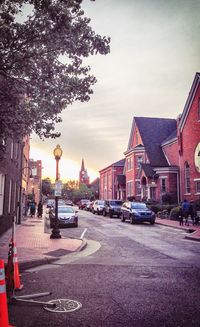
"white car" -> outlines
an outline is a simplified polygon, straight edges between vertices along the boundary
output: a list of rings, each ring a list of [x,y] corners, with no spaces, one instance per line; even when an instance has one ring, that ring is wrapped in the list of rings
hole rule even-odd
[[[76,210],[71,206],[66,206],[66,205],[64,206],[58,206],[58,223],[59,227],[63,226],[68,227],[66,226],[71,226],[78,227],[78,214],[77,216],[78,211]],[[50,213],[50,226],[52,229],[55,223],[55,212],[53,209]]]
[[[93,205],[92,210],[93,214],[97,213],[98,215],[103,213],[103,210],[105,206],[105,201],[103,200],[96,200]]]

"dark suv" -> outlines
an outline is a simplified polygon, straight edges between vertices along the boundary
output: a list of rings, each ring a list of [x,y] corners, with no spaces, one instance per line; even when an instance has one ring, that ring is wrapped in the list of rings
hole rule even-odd
[[[118,218],[120,215],[121,210],[120,210],[122,205],[122,201],[118,200],[109,200],[105,201],[105,206],[103,210],[103,215],[106,216],[108,214],[110,218],[112,218],[115,214]]]
[[[145,203],[139,202],[132,202],[128,201],[124,203],[121,208],[121,221],[123,222],[127,219],[129,220],[131,224],[135,223],[136,222],[149,222],[150,224],[154,224],[155,222],[155,213],[148,208]]]

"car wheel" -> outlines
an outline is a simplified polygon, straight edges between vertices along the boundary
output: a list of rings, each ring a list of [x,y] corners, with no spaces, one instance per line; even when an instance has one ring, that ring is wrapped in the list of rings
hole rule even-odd
[[[113,216],[113,215],[110,211],[109,213],[109,217],[112,218]]]
[[[95,214],[95,210],[93,209],[92,208],[92,213]]]
[[[97,215],[101,214],[100,213],[98,209],[97,210]]]
[[[121,221],[124,222],[125,222],[125,219],[122,212],[121,215]]]
[[[150,223],[152,225],[156,222],[153,220],[151,220]]]
[[[106,211],[104,209],[103,211],[103,215],[105,218],[106,214]]]

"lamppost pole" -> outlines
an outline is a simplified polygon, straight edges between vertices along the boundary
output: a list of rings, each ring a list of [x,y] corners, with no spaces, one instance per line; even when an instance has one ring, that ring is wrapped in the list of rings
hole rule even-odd
[[[61,238],[60,231],[58,227],[58,198],[59,198],[56,194],[55,196],[55,222],[53,226],[52,232],[50,236],[50,238],[55,239],[59,239]],[[60,145],[57,145],[53,152],[56,162],[56,182],[60,181],[59,180],[59,161],[62,155],[62,148],[61,150]]]

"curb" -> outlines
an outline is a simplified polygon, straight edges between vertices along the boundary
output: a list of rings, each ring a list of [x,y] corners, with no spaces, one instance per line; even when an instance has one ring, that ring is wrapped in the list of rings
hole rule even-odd
[[[179,226],[174,226],[162,223],[156,221],[155,223],[161,225],[168,227],[169,227],[181,230],[192,234],[188,235],[187,234],[184,238],[186,239],[195,241],[200,242],[200,237],[196,237],[191,235],[193,234],[197,231],[191,228],[183,228]]]
[[[33,268],[38,266],[51,264],[52,263],[58,260],[57,256],[56,258],[54,258],[45,257],[41,259],[37,259],[28,261],[19,262],[19,268],[21,272],[25,271],[25,270]],[[87,241],[84,239],[83,241],[82,239],[82,244],[76,250],[71,252],[72,253],[80,252],[84,250],[85,249],[87,245]],[[60,256],[61,259],[64,256]]]

